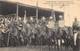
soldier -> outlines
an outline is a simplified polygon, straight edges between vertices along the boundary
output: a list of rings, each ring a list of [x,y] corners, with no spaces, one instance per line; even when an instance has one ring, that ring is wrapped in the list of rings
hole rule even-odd
[[[58,22],[58,32],[57,37],[58,35],[57,39],[58,37],[58,50],[61,50],[62,51],[62,38],[61,37],[63,33],[62,30],[64,26],[64,21],[62,15],[59,16],[60,20]]]
[[[3,23],[4,21],[3,17],[0,21],[0,28],[1,38],[0,36],[1,39],[1,43],[0,41],[1,45],[1,46],[5,46],[4,42],[5,40],[4,39],[5,31],[4,27],[5,27]]]
[[[16,46],[16,42],[17,38],[16,40],[17,36],[17,30],[16,25],[14,21],[12,21],[8,26],[9,31],[8,34],[7,46]]]
[[[28,43],[28,46],[31,42],[30,41],[30,37],[29,37],[31,33],[30,24],[27,20],[26,17],[23,22],[23,29],[22,30],[24,38],[24,42],[27,46]]]
[[[36,39],[35,34],[36,36],[36,32],[35,23],[33,17],[30,17],[30,28],[31,36],[30,34],[31,38],[31,43],[32,45],[36,45],[37,40]]]
[[[38,22],[36,25],[37,34],[38,38],[38,44],[41,45],[41,22]]]
[[[46,34],[45,29],[46,31],[45,24],[45,17],[42,17],[41,24],[41,31],[42,33],[40,34],[45,36]]]
[[[17,28],[18,26],[18,35],[19,45],[23,45],[24,40],[23,37],[23,32],[22,31],[23,27],[23,23],[21,18],[19,16],[19,20],[17,24],[18,24]]]
[[[74,42],[73,47],[73,51],[79,51],[80,49],[79,50],[80,44],[80,27],[79,20],[78,22],[76,17],[75,20],[73,24],[73,35],[74,39],[73,37],[74,41],[73,44]]]

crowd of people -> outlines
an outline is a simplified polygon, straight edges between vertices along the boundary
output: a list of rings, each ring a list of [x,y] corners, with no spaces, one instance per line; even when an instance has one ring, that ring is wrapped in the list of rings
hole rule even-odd
[[[35,45],[44,45],[42,46],[47,45],[50,47],[50,46],[54,46],[58,48],[59,50],[59,47],[65,46],[65,47],[67,50],[69,46],[73,47],[74,43],[74,39],[72,37],[74,36],[71,36],[69,32],[71,32],[67,29],[69,28],[65,26],[63,27],[59,27],[57,22],[52,20],[54,19],[52,18],[51,16],[49,20],[45,20],[47,19],[45,17],[41,17],[43,18],[41,19],[37,22],[35,21],[33,17],[31,17],[28,19],[23,19],[19,17],[19,18],[17,21],[16,19],[2,18],[0,20],[0,47],[4,47],[11,46],[9,47],[14,46],[14,47],[18,46],[16,47],[20,46],[31,45],[37,46]],[[52,27],[50,25],[51,23]]]

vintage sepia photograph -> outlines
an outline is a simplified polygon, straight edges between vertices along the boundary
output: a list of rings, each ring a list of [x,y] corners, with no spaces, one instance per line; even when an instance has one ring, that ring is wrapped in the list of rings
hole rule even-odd
[[[0,51],[80,51],[80,0],[0,0]]]

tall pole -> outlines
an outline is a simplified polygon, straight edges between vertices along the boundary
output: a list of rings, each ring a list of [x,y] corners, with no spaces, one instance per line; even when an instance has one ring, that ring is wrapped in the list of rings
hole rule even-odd
[[[36,10],[36,21],[38,24],[38,0],[37,0],[36,7],[37,5]]]
[[[51,11],[52,9],[51,13],[51,16],[53,16],[53,1],[51,5]]]
[[[16,18],[18,21],[18,4],[17,2],[16,13]]]
[[[1,15],[1,1],[0,3],[0,17]]]

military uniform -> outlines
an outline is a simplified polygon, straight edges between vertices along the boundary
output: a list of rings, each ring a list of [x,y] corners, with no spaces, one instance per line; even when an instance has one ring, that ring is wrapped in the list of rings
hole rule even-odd
[[[73,23],[73,30],[74,38],[73,51],[80,51],[80,22],[76,20],[78,19],[76,17],[75,20]]]

